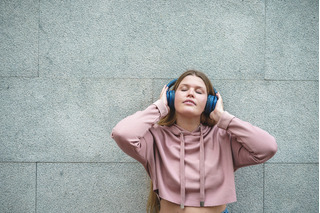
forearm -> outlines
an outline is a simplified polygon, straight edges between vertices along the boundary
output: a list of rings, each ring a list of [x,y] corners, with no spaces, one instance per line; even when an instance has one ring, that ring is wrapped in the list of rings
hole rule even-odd
[[[161,103],[160,99],[142,111],[139,111],[127,117],[122,120],[113,128],[111,136],[117,143],[126,142],[133,144],[137,143],[141,137],[143,137],[150,128],[159,121],[159,119],[167,114],[168,110],[162,102]]]
[[[233,149],[234,157],[237,164],[244,165],[248,165],[256,163],[262,163],[266,161],[272,157],[276,153],[277,149],[277,145],[274,137],[267,132],[247,122],[241,120],[233,116],[226,112],[224,112],[221,117],[217,125],[221,128],[225,129],[229,133],[230,133],[233,139],[231,144]]]

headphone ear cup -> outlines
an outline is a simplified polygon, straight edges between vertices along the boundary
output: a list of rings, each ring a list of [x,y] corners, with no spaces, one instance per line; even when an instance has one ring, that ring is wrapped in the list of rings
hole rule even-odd
[[[173,90],[169,90],[171,91],[167,91],[167,99],[168,105],[172,111],[173,108],[174,110],[174,103],[175,95],[175,91]]]
[[[167,84],[168,89],[166,94],[167,98],[167,103],[171,110],[175,109],[174,108],[174,107],[175,91],[173,90],[169,90],[169,88],[173,86],[176,83],[177,79],[174,79]]]
[[[214,111],[216,104],[218,99],[217,96],[212,95],[208,95],[207,101],[205,109],[205,113],[208,115],[213,111]]]

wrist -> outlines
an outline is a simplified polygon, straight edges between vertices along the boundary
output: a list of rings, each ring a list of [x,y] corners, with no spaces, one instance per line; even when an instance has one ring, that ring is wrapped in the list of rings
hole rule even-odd
[[[213,120],[217,123],[220,119],[222,115],[224,112],[224,110],[215,110],[210,114],[210,118]]]
[[[160,113],[160,116],[161,118],[165,116],[169,113],[170,109],[166,103],[162,103],[164,102],[160,99],[158,99],[155,103],[154,101],[154,105],[156,105]]]

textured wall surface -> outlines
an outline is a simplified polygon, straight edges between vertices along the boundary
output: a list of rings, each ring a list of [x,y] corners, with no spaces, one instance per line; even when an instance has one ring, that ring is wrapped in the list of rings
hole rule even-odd
[[[112,127],[122,118],[138,110],[142,110],[158,98],[163,85],[190,68],[198,69],[206,73],[223,96],[225,110],[270,132],[277,140],[279,148],[277,154],[265,164],[244,168],[236,172],[236,183],[238,202],[228,205],[231,212],[273,213],[278,212],[319,212],[318,179],[319,108],[318,25],[318,0],[220,0],[216,1],[184,0],[165,1],[161,0],[93,0],[54,1],[46,0],[0,0],[0,212],[6,213],[93,212],[144,212],[148,192],[149,180],[142,166],[122,152],[110,137]]]

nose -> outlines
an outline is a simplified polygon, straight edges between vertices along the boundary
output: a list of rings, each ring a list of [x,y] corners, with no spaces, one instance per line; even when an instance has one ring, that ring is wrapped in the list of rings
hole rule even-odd
[[[188,92],[187,96],[190,97],[194,97],[194,92],[196,92],[192,89],[189,89]]]

